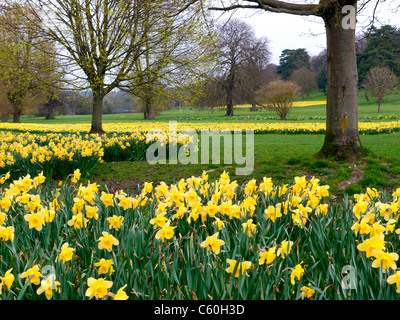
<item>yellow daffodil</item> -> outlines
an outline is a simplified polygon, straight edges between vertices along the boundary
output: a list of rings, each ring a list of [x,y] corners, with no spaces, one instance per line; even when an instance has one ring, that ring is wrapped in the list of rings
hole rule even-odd
[[[0,209],[0,226],[4,225],[4,224],[7,219],[8,218],[6,213],[1,211]]]
[[[59,255],[58,260],[63,262],[64,263],[68,261],[72,260],[73,255],[75,251],[75,249],[70,247],[69,246],[68,242],[67,242],[62,245],[60,254]]]
[[[215,222],[214,220],[213,225],[217,227],[218,230],[222,230],[225,226],[225,222],[221,221],[219,218],[215,218]]]
[[[168,220],[160,230],[156,233],[155,237],[157,240],[161,239],[162,241],[171,239],[174,235],[174,229],[177,227],[171,227],[170,224],[170,220]]]
[[[40,272],[40,268],[39,265],[34,265],[34,266],[30,268],[26,271],[22,273],[21,273],[19,277],[22,279],[26,278],[25,281],[25,283],[29,281],[30,279],[31,283],[38,285],[39,283],[40,285],[40,278],[44,277],[43,276]]]
[[[205,241],[203,241],[200,245],[201,248],[207,248],[208,252],[210,249],[213,253],[218,254],[220,253],[220,247],[226,243],[223,240],[219,239],[218,238],[219,233],[218,232],[210,236],[208,236]]]
[[[85,205],[85,213],[87,218],[98,220],[99,216],[99,208],[96,206]]]
[[[36,185],[41,184],[43,184],[45,182],[46,178],[47,177],[43,176],[43,171],[41,172],[33,179]]]
[[[317,217],[320,213],[321,214],[327,215],[328,213],[328,204],[321,204],[316,207],[316,212],[315,210]]]
[[[275,206],[269,205],[267,209],[264,210],[265,216],[267,220],[269,219],[273,222],[275,222],[277,218],[278,218],[282,217],[281,208],[280,206]]]
[[[56,281],[56,278],[54,274],[51,274],[45,279],[40,282],[40,286],[36,291],[38,295],[40,295],[44,292],[47,299],[48,300],[52,299],[54,290],[55,291],[60,293],[60,287],[61,285],[59,281]]]
[[[89,220],[85,218],[84,217],[82,213],[80,211],[80,213],[73,215],[71,219],[67,221],[67,223],[69,226],[73,226],[75,229],[79,229],[83,228],[83,227]]]
[[[165,217],[165,213],[160,213],[162,214],[159,214],[155,217],[150,220],[150,224],[152,224],[155,228],[160,227],[162,227],[167,223],[168,219],[169,218]]]
[[[95,263],[95,267],[99,267],[98,272],[100,274],[106,274],[110,275],[114,272],[113,265],[113,261],[110,259],[105,260],[107,259],[102,258],[99,262]]]
[[[10,268],[12,269],[7,270],[4,276],[2,278],[0,275],[0,294],[2,293],[2,289],[4,285],[9,291],[15,279],[14,275],[10,272],[14,269]]]
[[[369,224],[369,218],[367,217],[363,217],[360,222],[355,222],[351,228],[352,231],[353,229],[356,235],[361,234],[366,234],[370,231],[368,230],[372,227]]]
[[[291,253],[293,244],[293,241],[291,241],[283,240],[280,245],[279,249],[277,251],[277,256],[282,256],[282,258],[285,258],[286,255]]]
[[[24,219],[28,222],[29,226],[29,229],[36,229],[37,231],[41,231],[45,223],[44,218],[43,212],[35,212],[37,213],[33,213],[24,215]]]
[[[90,277],[87,281],[88,288],[87,289],[84,296],[88,296],[90,299],[94,297],[100,299],[101,299],[108,293],[108,289],[112,288],[113,283],[112,281],[108,281],[103,278],[96,279],[92,277]]]
[[[5,226],[0,226],[0,240],[5,242],[8,241],[12,242],[14,241],[15,229],[13,226],[3,227]]]
[[[248,219],[245,223],[242,224],[243,232],[247,233],[247,234],[249,237],[252,236],[253,233],[255,229],[256,225],[257,224],[254,224],[252,219]]]
[[[108,217],[107,220],[109,224],[109,229],[113,229],[118,230],[120,229],[123,223],[124,219],[124,217],[123,216],[119,216],[113,215],[112,217]]]
[[[264,251],[260,252],[259,264],[261,265],[265,263],[268,264],[272,263],[275,260],[276,256],[276,246],[270,248],[266,251]]]
[[[132,207],[132,202],[130,198],[128,197],[121,197],[119,200],[118,206],[122,207],[125,211],[126,210]]]
[[[239,263],[236,269],[235,276],[237,279],[240,275],[241,274],[246,274],[246,276],[249,276],[247,272],[247,270],[251,268],[252,267],[252,263],[249,261],[244,261],[240,263]],[[229,265],[229,267],[225,269],[227,273],[233,273],[235,269],[237,262],[238,264],[237,260],[229,259],[226,260]]]
[[[295,282],[296,277],[299,281],[303,275],[305,271],[303,267],[302,268],[301,263],[294,266],[296,267],[292,269],[291,276],[291,282],[294,286]]]
[[[378,252],[384,250],[385,246],[384,235],[381,233],[365,240],[361,243],[357,245],[357,249],[360,251],[364,251],[366,252],[366,256],[367,258],[375,255],[375,252],[378,251]]]
[[[395,271],[397,268],[396,262],[399,258],[398,254],[393,252],[391,253],[380,250],[375,250],[374,253],[374,257],[376,258],[372,263],[372,267],[374,268],[378,268],[382,267],[381,270],[384,274],[385,273],[387,268],[391,268]]]
[[[147,193],[151,193],[153,191],[153,187],[152,183],[146,182],[144,184],[143,190]]]
[[[107,232],[104,232],[103,230],[102,235],[98,240],[99,241],[98,248],[101,249],[106,249],[107,251],[111,251],[113,246],[117,246],[119,245],[119,241],[112,235]]]
[[[114,201],[113,198],[114,200],[114,196],[115,195],[106,193],[103,191],[101,195],[100,199],[102,202],[106,207],[113,205]]]
[[[311,288],[306,286],[302,286],[300,290],[301,291],[301,295],[302,299],[306,298],[310,298],[314,295],[315,291],[315,290]]]
[[[399,293],[400,293],[400,271],[397,271],[396,273],[392,275],[387,278],[387,283],[390,284],[396,284],[396,292]],[[400,191],[400,187],[398,190]]]
[[[124,286],[120,288],[117,292],[117,294],[116,294],[111,298],[114,300],[128,300],[129,298],[127,294],[125,293],[124,289],[125,289],[127,285],[124,285]]]
[[[72,176],[71,180],[73,183],[77,183],[80,179],[81,177],[81,173],[79,169],[79,168],[75,170],[73,174],[73,178]]]

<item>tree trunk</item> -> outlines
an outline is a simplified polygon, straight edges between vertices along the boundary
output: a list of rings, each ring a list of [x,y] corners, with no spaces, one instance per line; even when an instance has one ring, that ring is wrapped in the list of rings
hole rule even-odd
[[[233,102],[232,100],[228,100],[227,107],[227,111],[226,116],[234,116]]]
[[[151,100],[150,98],[146,98],[144,102],[144,106],[145,110],[144,111],[144,119],[147,120],[154,120],[155,118],[155,109],[154,105]]]
[[[324,144],[319,153],[319,156],[349,159],[356,159],[365,154],[359,138],[358,125],[358,79],[355,48],[355,29],[345,29],[340,25],[343,18],[340,7],[336,4],[327,10],[324,16],[324,20],[327,34],[327,75],[328,79],[327,102],[327,109],[326,132]],[[356,0],[353,0],[352,6],[356,7]]]
[[[16,123],[20,123],[20,119],[22,111],[21,109],[21,105],[13,105],[13,122]]]
[[[103,89],[95,89],[97,90],[93,90],[93,96],[92,125],[89,133],[92,134],[104,134],[105,132],[102,127],[102,121],[103,103],[104,93]]]
[[[8,111],[3,111],[2,114],[2,122],[7,122],[9,117],[9,115]]]
[[[231,79],[231,81],[229,81],[227,88],[227,111],[226,116],[233,116],[234,114],[233,102],[234,98],[234,79]]]
[[[257,107],[255,102],[252,102],[252,107],[250,109],[251,112],[253,112],[257,111]]]
[[[45,118],[47,120],[55,119],[54,112],[54,108],[55,108],[52,102],[50,100],[45,106],[46,113]]]

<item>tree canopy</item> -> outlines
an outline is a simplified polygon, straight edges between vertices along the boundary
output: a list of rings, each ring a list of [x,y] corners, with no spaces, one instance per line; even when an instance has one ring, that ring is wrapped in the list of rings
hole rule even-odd
[[[277,68],[277,73],[280,74],[283,80],[289,80],[291,76],[294,71],[299,69],[304,68],[310,69],[311,66],[310,61],[310,57],[306,49],[302,48],[297,49],[287,49],[283,50],[280,59],[279,64]]]
[[[363,34],[366,44],[365,48],[357,54],[357,58],[360,83],[362,83],[367,74],[372,67],[388,67],[396,76],[400,76],[400,35],[395,26],[388,25],[384,25],[379,28],[372,26]]]

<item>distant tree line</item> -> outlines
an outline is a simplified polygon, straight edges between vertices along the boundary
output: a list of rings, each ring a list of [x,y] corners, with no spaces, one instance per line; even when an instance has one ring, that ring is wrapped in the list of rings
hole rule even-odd
[[[283,92],[300,95],[303,100],[311,93],[318,90],[326,94],[327,90],[327,50],[323,49],[319,54],[311,57],[305,48],[282,50],[278,65],[269,63],[269,54],[268,39],[264,38],[258,39],[254,36],[254,30],[245,22],[233,19],[221,24],[219,29],[220,35],[219,68],[216,68],[210,82],[206,83],[204,89],[205,94],[196,101],[199,108],[227,107],[227,115],[233,115],[233,104],[251,104],[250,111],[256,111],[258,107],[266,107],[267,98],[272,96],[272,92],[266,92],[275,88],[279,88],[287,82],[293,82],[288,84],[286,90],[278,90],[282,96]],[[379,105],[378,111],[385,95],[397,88],[398,80],[400,73],[400,29],[389,25],[384,25],[379,28],[372,26],[356,38],[357,62],[359,74],[359,87],[364,89],[366,98],[375,97]],[[288,112],[287,106],[279,114],[281,118],[285,119]],[[278,79],[283,80],[274,84],[270,83]],[[370,71],[375,67],[381,69]]]
[[[327,92],[327,49],[322,50],[317,56],[312,56],[303,48],[282,50],[278,65],[270,63],[270,50],[267,38],[258,38],[250,25],[238,19],[231,19],[214,25],[195,0],[186,3],[173,0],[164,0],[158,6],[147,0],[122,4],[117,1],[28,1],[24,4],[9,0],[1,4],[0,19],[0,105],[2,121],[19,122],[21,115],[40,116],[51,119],[60,114],[93,114],[92,130],[101,132],[101,115],[107,113],[142,112],[145,119],[154,119],[161,110],[183,105],[205,108],[225,107],[227,116],[234,116],[234,104],[250,104],[250,112],[265,106],[274,80],[296,83],[290,89],[304,99],[313,91]],[[366,98],[375,98],[379,105],[387,93],[396,89],[400,72],[400,32],[393,26],[385,25],[379,28],[373,26],[357,37],[356,42],[359,87],[364,89]],[[61,28],[58,22],[65,22],[65,16],[73,21]],[[370,70],[378,67],[382,68],[377,73]],[[45,18],[54,19],[46,25]],[[50,12],[57,12],[57,16],[51,16]],[[388,81],[377,81],[379,77]]]
[[[46,112],[46,118],[52,118],[57,108],[67,107],[71,113],[90,113],[92,117],[91,133],[102,133],[102,114],[121,110],[142,111],[146,119],[153,119],[159,109],[168,108],[192,99],[198,95],[214,58],[214,33],[211,15],[206,8],[207,0],[199,2],[195,0],[183,1],[173,0],[151,1],[147,0],[127,1],[101,0],[86,1],[78,0],[34,0],[30,1],[4,0],[0,2],[0,73],[1,109],[3,121],[12,116],[13,122],[19,122],[22,114]],[[120,97],[130,98],[129,105],[114,107],[110,104]],[[72,101],[79,99],[79,103],[65,103],[65,98],[72,96]],[[121,95],[120,90],[129,95]]]

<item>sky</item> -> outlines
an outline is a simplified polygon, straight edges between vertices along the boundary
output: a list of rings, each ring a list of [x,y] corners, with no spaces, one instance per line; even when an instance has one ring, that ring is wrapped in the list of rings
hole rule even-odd
[[[304,17],[280,13],[272,13],[259,10],[245,9],[239,9],[233,13],[224,14],[221,19],[227,19],[231,14],[235,17],[242,19],[252,25],[257,37],[266,37],[269,41],[271,56],[271,63],[279,65],[279,57],[284,49],[291,49],[306,48],[311,57],[317,55],[326,47],[326,38],[325,29],[322,20],[318,18]],[[386,2],[378,7],[377,15],[378,25],[383,24],[387,24],[394,25],[400,28],[400,12],[394,13]],[[371,6],[359,14],[357,20],[357,32],[361,33],[365,30],[365,26],[369,23],[372,10]],[[392,8],[394,7],[392,2]]]

